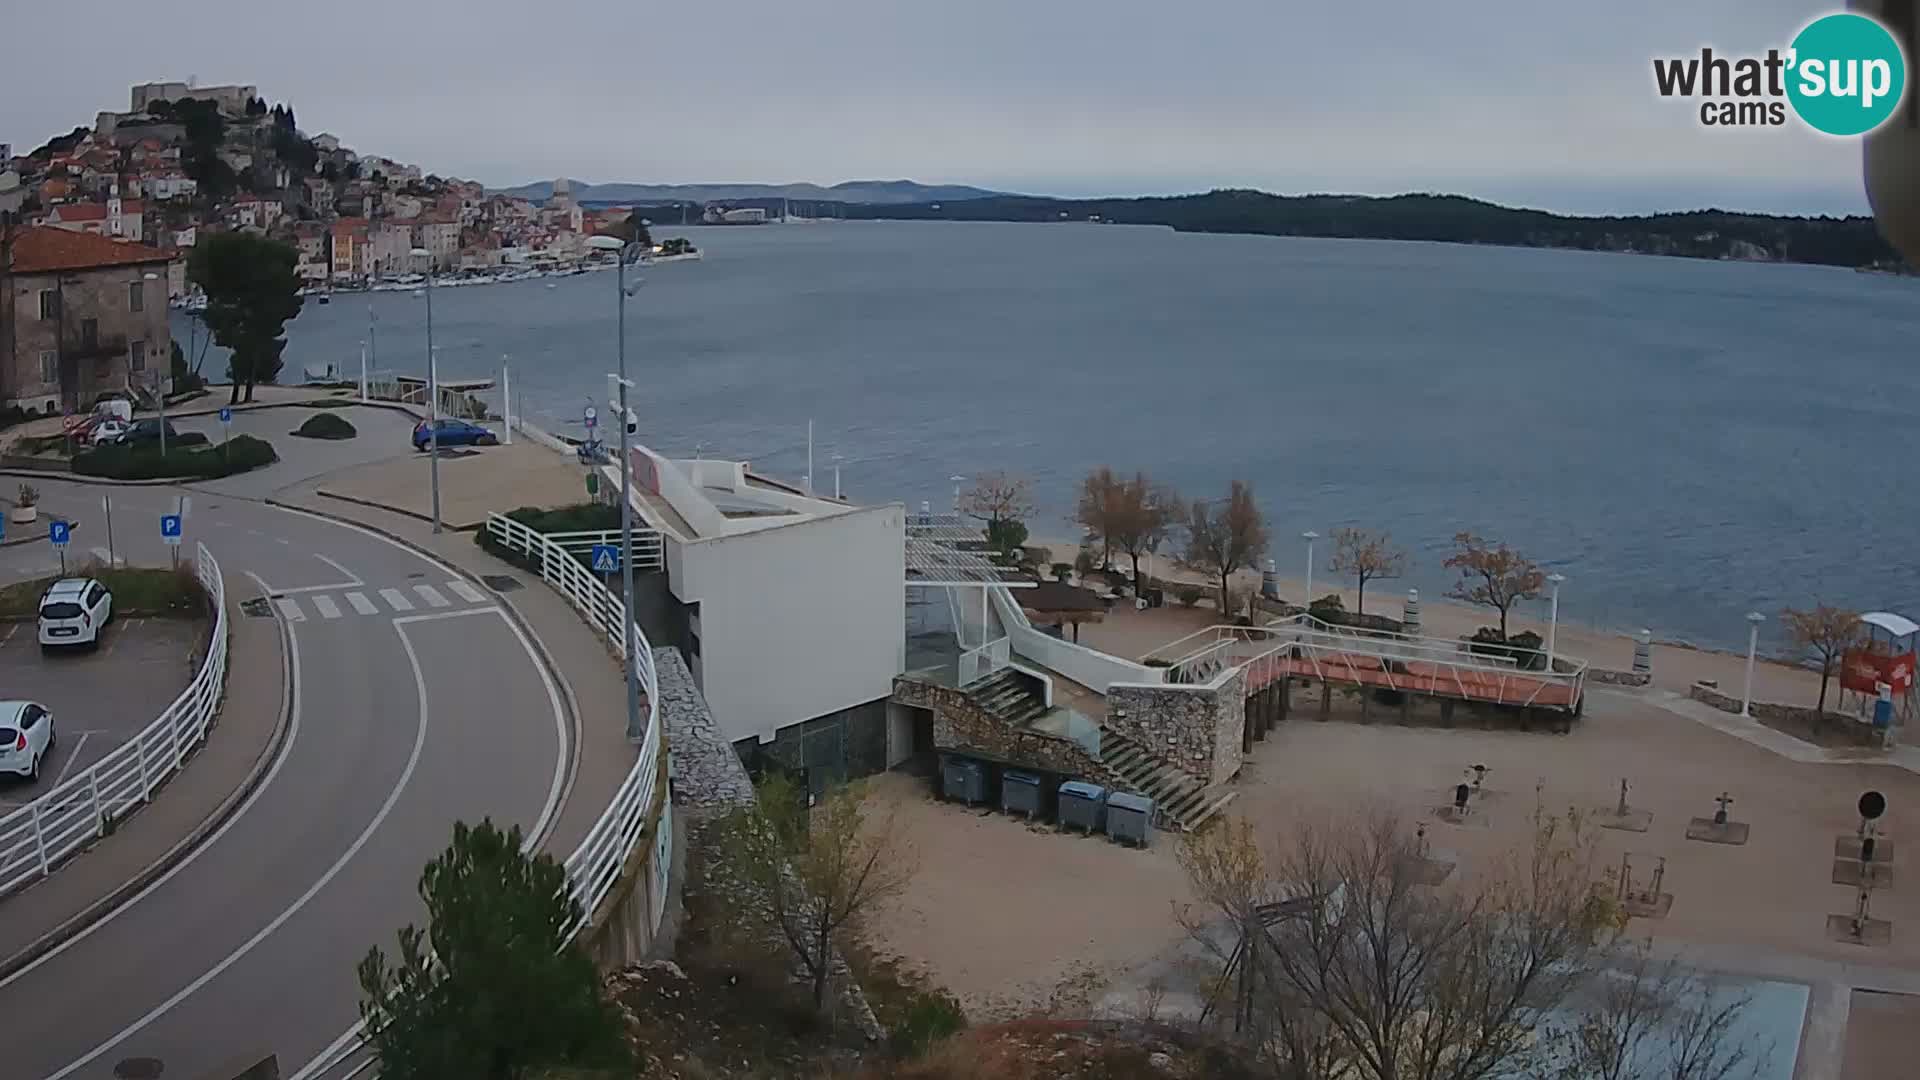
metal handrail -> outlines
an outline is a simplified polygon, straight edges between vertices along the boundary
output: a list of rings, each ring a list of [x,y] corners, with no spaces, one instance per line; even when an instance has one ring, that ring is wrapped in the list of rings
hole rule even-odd
[[[204,740],[222,695],[228,655],[228,632],[223,579],[219,566],[203,543],[196,546],[195,575],[210,598],[215,614],[206,657],[186,689],[139,733],[89,767],[22,807],[0,817],[0,897],[48,875],[61,860],[107,833],[114,825],[151,800],[154,790],[183,764],[188,754]]]
[[[579,555],[588,554],[595,545],[619,545],[621,534],[619,530],[561,532],[541,534],[549,543],[558,545],[570,554]],[[664,565],[664,550],[662,536],[656,529],[634,529],[633,534],[634,563],[636,570],[661,570]]]

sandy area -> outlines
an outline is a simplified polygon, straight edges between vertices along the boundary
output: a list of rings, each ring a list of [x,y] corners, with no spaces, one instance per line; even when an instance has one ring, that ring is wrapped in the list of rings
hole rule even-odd
[[[1906,1080],[1913,1075],[1911,1040],[1915,1025],[1920,1022],[1920,997],[1857,991],[1852,994],[1845,1043],[1845,1056],[1841,1080]]]
[[[1892,945],[1870,949],[1827,941],[1826,915],[1852,911],[1854,890],[1829,883],[1834,839],[1855,829],[1855,798],[1871,786],[1890,799],[1886,834],[1898,844],[1920,833],[1920,777],[1890,766],[1796,764],[1623,693],[1595,693],[1584,724],[1567,736],[1316,722],[1299,714],[1258,745],[1236,784],[1241,795],[1230,811],[1282,831],[1305,815],[1355,813],[1379,806],[1428,823],[1435,847],[1456,852],[1464,875],[1526,838],[1537,785],[1548,808],[1612,809],[1622,776],[1631,782],[1630,806],[1655,815],[1647,833],[1602,830],[1601,849],[1611,868],[1633,852],[1632,874],[1643,884],[1659,858],[1667,859],[1663,889],[1675,898],[1666,919],[1636,921],[1636,928],[1666,940],[1773,950],[1834,961],[1907,966],[1920,964],[1920,892],[1895,888],[1876,893],[1873,913],[1895,923]],[[1043,1004],[1056,987],[1095,972],[1120,993],[1150,960],[1171,953],[1183,936],[1171,913],[1185,895],[1172,836],[1145,853],[1029,827],[1014,819],[933,802],[921,782],[890,774],[880,790],[920,844],[924,867],[910,894],[874,926],[884,946],[917,962],[972,1005]],[[1485,796],[1470,826],[1433,822],[1430,812],[1474,763],[1490,765]],[[1710,816],[1723,788],[1733,795],[1732,819],[1751,824],[1751,840],[1741,847],[1686,840],[1689,818]],[[1910,857],[1899,848],[1895,872]]]

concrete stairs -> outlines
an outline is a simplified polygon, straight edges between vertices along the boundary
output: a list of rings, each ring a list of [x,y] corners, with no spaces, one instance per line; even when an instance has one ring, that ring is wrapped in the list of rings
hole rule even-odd
[[[1009,666],[963,689],[978,707],[1014,727],[1024,727],[1048,712],[1038,682]]]
[[[1233,800],[1237,793],[1206,785],[1190,775],[1162,761],[1136,742],[1110,729],[1101,731],[1101,760],[1126,781],[1126,789],[1152,797],[1162,826],[1190,832],[1197,830]]]

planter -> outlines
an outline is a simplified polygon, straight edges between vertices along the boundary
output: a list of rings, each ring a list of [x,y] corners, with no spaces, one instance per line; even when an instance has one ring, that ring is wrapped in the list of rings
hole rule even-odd
[[[31,524],[37,520],[37,506],[31,505],[27,506],[13,506],[8,513],[8,520],[14,524]]]

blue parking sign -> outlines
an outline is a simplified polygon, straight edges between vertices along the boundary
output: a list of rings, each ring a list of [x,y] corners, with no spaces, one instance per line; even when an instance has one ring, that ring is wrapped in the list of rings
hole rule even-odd
[[[231,423],[232,415],[232,409],[227,407],[222,407],[219,412],[219,421],[223,424]]]
[[[49,523],[49,539],[51,544],[57,547],[64,547],[70,542],[70,523],[58,520]]]
[[[591,566],[594,572],[601,573],[610,573],[616,571],[620,568],[619,550],[615,545],[605,544],[596,544],[592,546],[591,557]]]
[[[182,517],[177,514],[165,514],[160,517],[160,530],[163,540],[170,545],[176,545],[180,543],[182,534]]]

